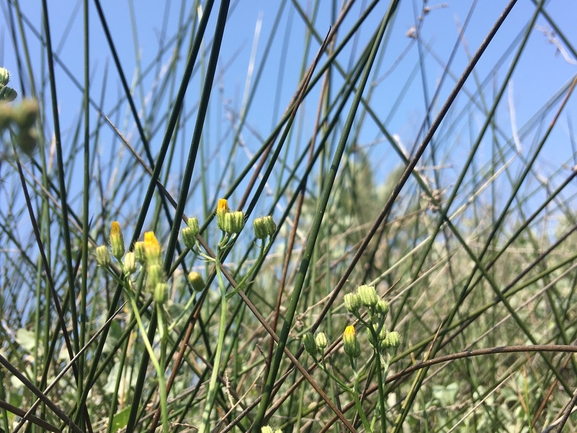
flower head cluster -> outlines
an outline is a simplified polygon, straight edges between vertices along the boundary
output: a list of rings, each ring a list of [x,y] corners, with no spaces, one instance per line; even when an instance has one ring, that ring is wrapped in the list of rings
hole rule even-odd
[[[39,106],[37,101],[32,99],[24,99],[18,105],[12,106],[6,103],[16,100],[17,92],[12,88],[8,86],[10,75],[8,71],[4,68],[0,68],[0,135],[6,129],[12,130],[15,134],[15,142],[25,153],[30,154],[35,150],[38,139],[38,133],[34,125],[39,113]]]
[[[366,285],[362,285],[357,288],[356,293],[349,293],[344,296],[344,304],[347,311],[354,315],[367,330],[369,342],[375,351],[382,356],[395,350],[401,344],[401,338],[398,332],[390,332],[386,330],[385,322],[389,309],[388,303],[384,300],[379,298],[374,286]],[[350,329],[348,338],[352,341]],[[343,339],[346,345],[345,335],[343,335]],[[366,317],[363,315],[366,311]]]
[[[314,335],[309,332],[303,335],[302,339],[305,349],[311,356],[316,357],[318,353],[324,354],[324,351],[328,344],[326,336],[324,332],[319,332]]]
[[[167,280],[163,267],[161,251],[160,245],[153,231],[145,232],[143,241],[136,242],[134,252],[126,252],[123,236],[120,225],[117,221],[112,222],[109,238],[110,247],[102,245],[96,248],[96,259],[99,266],[108,267],[111,263],[111,255],[118,261],[121,267],[123,274],[127,277],[131,275],[137,271],[140,263],[146,270],[147,276],[147,287],[153,295],[156,302],[161,304],[165,302],[167,298],[168,289]]]
[[[238,234],[242,230],[244,223],[244,213],[241,211],[230,211],[227,199],[219,199],[217,208],[216,212],[217,222],[219,229],[226,233],[231,234]]]

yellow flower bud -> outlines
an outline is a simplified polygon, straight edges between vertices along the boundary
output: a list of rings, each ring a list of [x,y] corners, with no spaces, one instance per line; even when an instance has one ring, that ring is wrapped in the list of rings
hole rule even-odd
[[[356,334],[354,326],[350,325],[345,328],[343,335],[343,344],[345,353],[349,356],[353,358],[359,357],[361,352],[359,343]]]
[[[124,241],[120,226],[120,225],[117,221],[113,221],[111,225],[110,237],[111,251],[113,256],[120,260],[124,254],[125,250]]]
[[[220,230],[226,231],[224,228],[224,216],[229,213],[230,213],[230,209],[228,205],[228,201],[225,199],[219,199],[216,212],[217,220],[217,224]]]
[[[161,251],[159,243],[155,236],[154,232],[150,231],[149,232],[145,232],[144,237],[144,252],[147,263],[151,264],[160,262]]]

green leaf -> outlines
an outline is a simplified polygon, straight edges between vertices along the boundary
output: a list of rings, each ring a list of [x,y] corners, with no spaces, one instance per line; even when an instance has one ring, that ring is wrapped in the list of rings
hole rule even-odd
[[[131,408],[131,405],[129,405],[119,412],[118,412],[113,416],[112,423],[112,430],[110,430],[114,433],[123,428],[127,425]]]
[[[34,333],[24,328],[21,328],[16,331],[16,341],[28,352],[32,352],[36,345],[36,341]]]

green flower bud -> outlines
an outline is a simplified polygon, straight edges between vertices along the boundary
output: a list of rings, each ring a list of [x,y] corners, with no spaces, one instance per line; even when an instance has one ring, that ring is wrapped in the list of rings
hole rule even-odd
[[[353,313],[351,314],[357,315],[359,310],[361,306],[361,302],[360,297],[356,294],[349,293],[344,295],[344,304],[348,312]]]
[[[361,302],[361,304],[367,307],[375,307],[379,300],[379,298],[374,287],[367,285],[362,285],[358,287],[357,292]]]
[[[271,216],[267,216],[263,217],[256,218],[253,222],[253,226],[256,239],[265,239],[270,236],[274,234],[276,230],[276,225],[273,220]]]
[[[137,264],[136,257],[134,252],[127,252],[125,256],[124,255],[123,267],[125,275],[130,275],[137,271]]]
[[[242,230],[244,217],[244,213],[241,211],[237,211],[231,212],[225,214],[223,218],[223,229],[226,233],[233,234],[238,234]]]
[[[15,90],[10,87],[4,86],[0,86],[0,101],[9,102],[15,100],[17,96],[17,92]]]
[[[102,267],[106,267],[109,266],[111,261],[109,251],[107,247],[103,245],[102,246],[98,246],[96,249],[96,256],[97,264]]]
[[[398,348],[402,340],[402,339],[399,333],[395,331],[391,332],[388,332],[386,338],[383,340],[382,344],[384,348]]]
[[[377,304],[376,309],[377,313],[384,317],[386,317],[387,314],[389,310],[389,306],[388,304],[385,300],[381,299],[380,299]]]
[[[31,128],[35,123],[39,113],[39,106],[37,101],[33,99],[23,99],[18,106],[13,107],[13,118],[16,124],[23,130]]]
[[[358,358],[361,352],[360,345],[357,338],[354,326],[350,325],[345,328],[343,335],[343,345],[345,353],[349,356],[353,358]]]
[[[305,333],[307,334],[303,335],[302,339],[305,349],[311,356],[315,357],[317,354],[317,346],[314,338],[312,334],[310,333]]]
[[[134,248],[135,257],[138,262],[143,265],[146,263],[146,258],[144,246],[144,242],[140,241],[139,241],[135,243]]]
[[[8,70],[4,68],[0,68],[0,85],[5,86],[7,85],[10,79],[10,74]]]
[[[153,264],[147,263],[147,283],[149,288],[154,289],[158,283],[164,283],[166,279],[165,279],[163,270],[161,264]]]
[[[7,128],[11,122],[13,118],[13,110],[11,105],[3,103],[0,100],[0,133],[1,133],[3,129]]]
[[[157,283],[155,287],[154,286],[154,290],[153,294],[155,302],[159,304],[163,304],[166,302],[168,295],[168,284],[164,283]]]
[[[327,347],[328,341],[327,343],[327,338],[324,332],[320,332],[315,335],[315,343],[318,349],[322,352]]]
[[[120,225],[117,221],[113,221],[111,225],[110,238],[109,238],[111,246],[112,255],[120,260],[124,254],[125,248],[123,236],[121,230]]]
[[[185,227],[182,231],[182,237],[184,245],[188,248],[192,249],[196,244],[196,234],[194,233],[194,229],[193,229],[189,227]]]
[[[378,338],[380,342],[384,341],[386,338],[388,333],[385,327],[383,325],[378,335]],[[370,329],[367,329],[368,338],[369,342],[373,347],[377,347],[376,343],[373,337],[373,332],[370,332]],[[376,323],[372,325],[373,327],[374,332],[376,332],[379,327]]]
[[[16,138],[16,143],[22,151],[26,153],[27,155],[31,155],[35,150],[37,145],[38,139],[38,134],[35,128],[27,128],[29,129],[20,130]]]
[[[196,236],[200,233],[200,229],[198,219],[195,217],[189,217],[187,221],[187,226],[191,229],[192,229],[194,236]]]
[[[261,433],[274,433],[272,428],[271,427],[267,425],[267,426],[262,427],[261,429]]]
[[[187,279],[188,280],[195,292],[200,292],[204,290],[206,285],[202,276],[200,273],[192,271],[188,274]]]

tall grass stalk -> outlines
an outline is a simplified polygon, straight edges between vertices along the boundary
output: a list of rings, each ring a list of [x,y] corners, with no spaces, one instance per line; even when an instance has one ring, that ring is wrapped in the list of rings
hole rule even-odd
[[[43,0],[37,4],[4,0],[0,8],[0,431],[152,432],[157,431],[249,432],[402,431],[573,431],[577,364],[575,357],[577,280],[575,275],[577,150],[573,122],[577,56],[574,5],[540,0],[438,3],[398,1],[263,2],[259,5],[223,0],[160,3],[81,1],[67,7]],[[242,214],[233,231],[224,231],[218,209],[224,198]],[[121,249],[113,224],[127,237]]]

